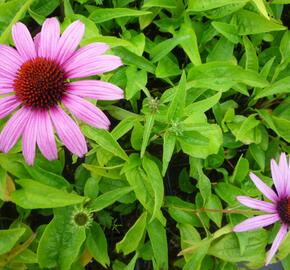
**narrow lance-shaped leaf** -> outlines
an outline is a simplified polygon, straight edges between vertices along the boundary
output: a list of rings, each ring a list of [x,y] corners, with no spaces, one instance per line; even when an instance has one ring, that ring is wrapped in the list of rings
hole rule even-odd
[[[176,136],[169,131],[166,131],[163,137],[163,151],[162,164],[163,162],[162,171],[162,175],[164,176],[168,167],[170,161],[174,151],[176,140]]]
[[[117,18],[126,17],[138,17],[144,15],[151,14],[151,12],[132,9],[126,8],[98,8],[90,14],[89,18],[95,22],[98,23],[104,22],[110,20]]]
[[[154,208],[152,216],[151,221],[155,218],[163,203],[164,192],[163,179],[161,175],[158,167],[156,163],[148,157],[144,156],[142,160],[142,164],[145,171],[152,186],[154,193]]]
[[[93,128],[89,126],[83,126],[83,131],[86,136],[94,141],[102,147],[108,151],[121,158],[126,161],[128,158],[127,154],[125,152],[111,134],[107,131],[106,130]]]
[[[87,237],[86,244],[91,254],[103,267],[107,267],[110,263],[110,259],[108,255],[107,244],[106,236],[105,235],[101,227],[98,223],[94,222],[93,223],[89,230],[87,234]]]
[[[149,142],[150,136],[154,123],[155,119],[155,115],[153,114],[147,114],[149,115],[145,115],[145,122],[143,134],[143,138],[141,148],[141,157],[143,157],[145,153],[146,147],[147,147]]]
[[[154,257],[156,261],[158,269],[162,269],[167,270],[168,268],[168,246],[167,241],[166,230],[165,229],[157,219],[154,219],[154,220],[147,224],[147,231],[150,239],[153,251]]]
[[[143,237],[146,225],[147,213],[148,212],[143,212],[143,213],[125,235],[123,239],[119,242],[117,243],[116,248],[117,252],[121,251],[126,255],[136,250],[140,242]]]
[[[169,107],[168,112],[168,120],[170,121],[174,121],[180,119],[183,115],[183,110],[185,105],[186,97],[186,79],[185,72],[183,72],[179,83],[176,90],[175,95]]]
[[[112,204],[116,201],[121,198],[128,193],[133,190],[133,187],[122,187],[124,188],[119,188],[105,193],[101,195],[95,199],[91,201],[88,205],[89,208],[93,211],[99,211],[107,207]]]

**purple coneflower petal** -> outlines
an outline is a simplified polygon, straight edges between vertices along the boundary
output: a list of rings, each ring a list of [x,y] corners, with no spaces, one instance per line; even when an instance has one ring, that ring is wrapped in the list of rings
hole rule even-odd
[[[2,78],[2,73],[4,77],[8,78],[13,81],[17,71],[24,61],[21,58],[21,57],[16,50],[8,46],[4,45],[0,45],[0,64],[1,76]]]
[[[238,196],[237,199],[240,203],[248,207],[271,213],[275,213],[277,212],[276,207],[274,204],[267,202],[262,201],[245,196]]]
[[[44,110],[39,110],[38,113],[38,124],[37,143],[39,148],[42,154],[49,160],[54,160],[58,158],[56,143],[55,141],[53,129],[50,117],[48,111]]]
[[[288,197],[290,195],[288,191],[288,185],[290,178],[289,180],[290,175],[289,168],[286,155],[285,153],[281,153],[278,166],[279,167],[279,171],[281,176],[281,178],[283,185],[282,187],[283,191],[283,195],[284,197]]]
[[[37,52],[38,50],[40,45],[41,33],[42,32],[40,32],[36,34],[33,39],[34,40],[34,44]]]
[[[275,160],[273,158],[271,161],[271,172],[273,181],[277,191],[278,195],[280,198],[284,197],[285,191],[284,178],[282,174],[282,172],[278,166]]]
[[[101,110],[91,103],[79,97],[72,95],[66,95],[62,100],[63,103],[71,112],[73,114],[79,119],[95,127],[103,129],[108,129],[110,124],[110,122],[106,116]]]
[[[21,136],[26,125],[30,114],[30,110],[24,107],[23,107],[17,111],[8,121],[2,131],[0,135],[0,150],[6,153],[10,151],[10,150],[15,144],[19,138]]]
[[[15,95],[11,96],[8,96],[0,99],[0,119],[4,118],[6,116],[16,109],[21,103]]]
[[[12,34],[16,49],[20,55],[25,61],[36,57],[37,55],[34,43],[29,31],[28,30],[26,26],[22,23],[18,22],[13,26],[12,30]]]
[[[79,53],[74,55],[65,63],[64,68],[69,79],[70,78],[78,78],[95,75],[104,73],[110,71],[114,70],[122,65],[122,61],[118,56],[110,55],[97,55],[93,56],[88,53]]]
[[[236,232],[239,232],[253,230],[267,226],[272,224],[280,220],[280,218],[278,214],[269,214],[265,215],[262,215],[247,219],[239,224],[235,226],[233,230]]]
[[[115,85],[111,84],[111,83],[95,80],[81,80],[83,81],[78,81],[69,83],[68,86],[68,92],[75,95],[86,98],[90,98],[98,100],[112,100],[121,99],[124,97],[123,90]]]
[[[56,57],[58,43],[60,36],[60,28],[58,20],[55,18],[49,18],[48,20],[47,18],[43,24],[41,32],[41,37],[38,49],[38,56],[40,57],[44,57],[50,59],[54,59],[55,55]]]
[[[250,177],[258,189],[270,200],[274,202],[277,202],[279,199],[275,192],[269,187],[258,177],[255,174],[251,173],[250,172]]]
[[[22,147],[23,155],[27,164],[29,165],[33,165],[35,157],[36,143],[36,139],[38,128],[39,130],[37,118],[37,113],[31,111],[29,119],[23,132],[22,141]]]
[[[60,64],[63,64],[67,59],[71,57],[79,44],[84,34],[85,28],[84,24],[80,21],[76,21],[69,25],[60,38],[58,44],[58,50],[57,59]]]
[[[286,224],[282,224],[282,225],[274,240],[270,250],[267,256],[266,263],[266,265],[268,265],[277,251],[282,241],[286,235],[287,233],[288,228]]]
[[[13,83],[14,83],[12,79],[0,77],[0,95],[10,93],[14,91]]]
[[[75,122],[60,108],[58,107],[53,107],[50,111],[50,115],[55,128],[58,135],[60,139],[67,148],[73,153],[80,157],[82,157],[86,152],[87,154],[87,147],[85,139],[79,128]]]

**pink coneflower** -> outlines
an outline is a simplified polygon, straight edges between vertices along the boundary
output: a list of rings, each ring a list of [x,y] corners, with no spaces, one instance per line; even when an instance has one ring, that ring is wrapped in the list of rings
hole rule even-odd
[[[237,196],[238,201],[244,205],[268,213],[248,219],[234,227],[234,232],[239,232],[252,230],[273,224],[279,220],[282,224],[274,240],[266,260],[266,265],[268,265],[278,249],[288,230],[288,226],[290,226],[290,176],[290,169],[284,152],[280,156],[279,164],[276,163],[275,160],[271,160],[271,168],[272,178],[276,189],[276,193],[254,174],[250,172],[250,177],[256,186],[271,202],[262,201],[245,196]]]
[[[76,21],[69,25],[62,35],[60,35],[60,27],[56,18],[50,18],[45,21],[39,34],[33,40],[26,26],[19,22],[12,27],[12,35],[16,49],[5,45],[0,45],[0,95],[5,96],[0,99],[0,119],[5,117],[15,110],[18,109],[8,121],[0,134],[0,150],[6,153],[12,148],[22,135],[23,154],[28,165],[34,163],[36,143],[42,154],[49,160],[57,159],[57,149],[54,134],[54,129],[63,144],[74,154],[81,157],[88,151],[85,139],[78,126],[64,110],[63,105],[78,119],[95,127],[103,129],[108,129],[110,122],[103,112],[90,102],[82,98],[102,100],[114,100],[123,98],[123,91],[115,85],[97,80],[87,80],[71,81],[69,80],[99,74],[113,70],[122,65],[120,58],[112,55],[103,55],[109,48],[105,43],[93,43],[77,49],[85,30],[84,23]]]

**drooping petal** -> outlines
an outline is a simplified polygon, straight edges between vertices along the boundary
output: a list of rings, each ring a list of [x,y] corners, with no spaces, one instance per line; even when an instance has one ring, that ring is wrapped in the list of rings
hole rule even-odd
[[[263,211],[271,213],[275,213],[277,212],[276,207],[274,204],[267,202],[262,201],[245,196],[238,196],[237,199],[240,203],[248,207]]]
[[[250,172],[250,177],[258,189],[270,200],[274,202],[277,202],[279,199],[275,192],[269,187],[258,177],[255,174],[251,173]]]
[[[270,250],[267,256],[266,263],[266,265],[268,265],[277,251],[280,245],[287,233],[288,228],[286,224],[282,224],[282,225],[274,240]]]
[[[55,18],[48,18],[50,19],[46,19],[42,26],[40,44],[39,42],[38,55],[40,57],[44,57],[49,59],[53,59],[56,55],[57,51],[57,47],[60,36],[60,28],[58,20]]]
[[[115,85],[110,83],[96,80],[84,80],[80,81],[70,82],[68,85],[68,92],[71,94],[86,98],[90,98],[98,100],[114,100],[121,99],[124,97],[123,90]]]
[[[13,80],[11,79],[0,77],[0,95],[10,93],[14,91],[13,82]]]
[[[87,151],[87,147],[85,139],[79,128],[75,122],[60,108],[58,107],[53,107],[50,111],[50,115],[55,128],[58,135],[60,139],[67,148],[73,153],[80,157],[82,157]]]
[[[253,230],[267,226],[272,224],[276,222],[280,219],[278,214],[266,214],[268,215],[263,215],[257,216],[247,219],[234,227],[234,232],[239,232]]]
[[[58,158],[57,148],[54,136],[53,128],[50,117],[48,111],[44,110],[39,110],[38,113],[38,123],[37,142],[38,146],[42,154],[49,160],[54,160]]]
[[[90,76],[104,73],[110,71],[114,70],[122,65],[122,61],[118,56],[110,55],[99,55],[88,57],[88,55],[84,55],[80,53],[80,54],[71,57],[65,65],[64,68],[69,79],[70,78],[78,78]]]
[[[8,78],[13,81],[18,70],[24,61],[19,54],[15,49],[6,45],[1,44],[0,47],[0,64],[1,78],[3,73],[4,78]]]
[[[17,111],[8,121],[2,131],[0,135],[0,151],[7,153],[15,144],[22,134],[25,127],[29,118],[31,111],[25,107],[23,107]]]
[[[80,21],[76,21],[69,25],[60,38],[58,43],[57,50],[57,59],[60,64],[63,64],[67,59],[71,57],[79,44],[84,34],[85,28],[84,24]]]
[[[37,111],[32,111],[30,115],[29,119],[23,132],[22,141],[22,149],[23,155],[27,164],[29,165],[33,165],[35,157],[36,143],[36,139],[38,128],[39,130],[38,123]]]
[[[15,95],[11,96],[8,96],[0,99],[0,119],[4,118],[17,108],[21,103]]]
[[[103,129],[108,129],[110,124],[110,122],[104,113],[98,108],[91,103],[79,97],[72,95],[67,94],[62,100],[63,103],[71,112],[73,114],[79,119],[95,127]]]
[[[31,59],[35,58],[37,55],[34,43],[29,31],[26,26],[23,23],[19,22],[13,26],[12,30],[12,34],[16,49],[20,55],[25,61]]]
[[[285,189],[285,184],[284,179],[282,173],[282,172],[274,159],[272,159],[271,162],[271,172],[273,181],[277,191],[279,197],[282,198],[283,198],[286,190]]]

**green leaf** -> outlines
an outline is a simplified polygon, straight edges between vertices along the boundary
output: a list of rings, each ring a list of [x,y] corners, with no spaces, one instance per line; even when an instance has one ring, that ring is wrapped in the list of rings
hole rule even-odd
[[[145,58],[141,56],[139,56],[123,47],[118,47],[113,49],[114,53],[120,57],[121,57],[123,63],[127,65],[132,65],[137,67],[142,70],[144,70],[150,73],[154,74],[155,72],[155,66],[150,61]]]
[[[159,43],[151,50],[151,54],[152,62],[154,63],[160,60],[164,57],[170,52],[178,45],[190,38],[190,35],[188,34],[184,35],[180,35],[169,39],[167,39]]]
[[[108,255],[108,253],[107,242],[106,237],[101,227],[98,223],[94,222],[93,223],[89,230],[88,229],[86,244],[91,255],[93,256],[96,261],[100,263],[103,267],[108,267],[110,264],[110,259]]]
[[[141,154],[140,152],[141,157],[143,157],[145,153],[147,146],[148,146],[151,133],[153,126],[154,126],[155,116],[154,114],[148,114],[150,115],[145,115],[145,123],[143,133],[141,148]]]
[[[147,83],[147,72],[143,70],[137,71],[137,69],[135,66],[131,66],[126,69],[126,72],[127,82],[125,91],[126,95],[126,99],[129,100],[131,99],[145,87]]]
[[[211,195],[207,200],[205,206],[205,208],[210,209],[219,210],[223,210],[222,205],[220,200],[219,197],[213,194],[211,194]],[[213,212],[207,211],[206,213],[211,220],[219,227],[221,227],[222,217],[222,212]]]
[[[174,0],[145,0],[143,5],[142,8],[156,7],[171,8],[176,8],[176,1]]]
[[[265,33],[273,31],[277,31],[286,30],[286,27],[271,20],[266,19],[264,16],[260,16],[259,14],[246,10],[242,9],[244,10],[239,10],[236,14],[236,24],[238,28],[238,33],[241,35],[249,35],[254,34]]]
[[[255,99],[264,98],[262,97],[270,96],[275,94],[290,93],[290,87],[289,89],[290,80],[290,76],[287,76],[280,80],[275,82],[269,86],[263,89],[263,91],[260,91],[255,97]]]
[[[118,200],[128,193],[134,189],[131,187],[121,187],[123,188],[119,188],[112,191],[107,192],[101,195],[95,199],[91,201],[88,205],[89,208],[94,211],[99,211],[107,207],[112,204],[116,201]]]
[[[265,5],[263,0],[252,0],[258,9],[259,11],[265,18],[270,19]]]
[[[290,55],[290,32],[288,29],[283,36],[282,40],[281,41],[279,49],[282,56],[282,60],[281,62],[289,61]]]
[[[72,213],[75,208],[71,207],[69,208],[63,208],[55,209],[55,213],[54,217],[51,222],[47,225],[43,234],[40,240],[37,251],[38,261],[40,267],[44,268],[56,268],[62,270],[70,270],[73,263],[76,259],[79,254],[81,246],[85,240],[86,236],[85,232],[85,228],[77,228],[71,224]]]
[[[261,251],[265,250],[267,242],[267,234],[264,230],[264,234],[252,234],[247,247],[244,254],[241,256],[239,244],[237,237],[233,234],[228,234],[221,237],[217,240],[213,242],[209,250],[208,254],[212,255],[226,261],[233,262],[237,262],[255,260],[256,262],[260,261],[262,267],[264,262],[264,258],[265,254]]]
[[[151,12],[132,9],[126,8],[98,8],[90,14],[89,18],[95,22],[96,23],[100,23],[114,19],[124,17],[137,17],[145,15],[151,14]]]
[[[23,234],[25,233],[26,229],[24,228],[13,228],[15,229],[0,230],[0,255],[1,255],[11,250],[18,241]]]
[[[174,151],[176,140],[176,136],[171,133],[170,131],[166,131],[163,137],[163,150],[162,165],[163,163],[162,170],[162,175],[164,176],[168,167],[170,161]]]
[[[249,1],[247,0],[200,0],[202,1],[194,0],[190,0],[188,6],[188,10],[197,12],[198,11],[204,11],[217,8],[228,5],[233,4],[242,3],[246,3]]]
[[[31,4],[35,1],[33,0],[27,0],[25,1],[21,0],[14,0],[9,2],[1,4],[0,7],[0,17],[1,22],[5,24],[5,28],[2,28],[0,39],[0,44],[7,43],[8,43],[11,33],[11,29],[14,24],[24,17]]]
[[[186,98],[186,80],[185,71],[182,75],[179,83],[176,90],[175,95],[171,103],[170,104],[168,111],[168,120],[171,121],[177,120],[181,118],[183,116],[183,112],[185,104]]]
[[[180,29],[178,33],[178,36],[189,36],[189,38],[184,39],[186,40],[181,41],[181,46],[188,56],[193,64],[197,65],[201,64],[201,60],[200,56],[199,51],[196,34],[192,25],[191,20],[187,17],[185,17],[185,23],[181,25]]]
[[[73,193],[68,193],[62,190],[57,189],[40,183],[36,181],[27,179],[23,179],[16,182],[23,188],[15,191],[11,194],[11,198],[14,203],[26,209],[47,208],[52,208],[61,207],[69,205],[82,203],[85,199],[85,198]]]
[[[121,251],[126,255],[136,250],[139,245],[139,244],[143,237],[146,226],[147,212],[143,212],[141,216],[139,217],[135,223],[129,230],[121,241],[117,243],[116,248],[117,252]]]
[[[82,129],[85,135],[89,138],[94,141],[102,147],[116,156],[117,156],[124,160],[127,160],[128,158],[127,154],[125,152],[114,138],[108,131],[101,129],[92,128],[92,127],[86,125]]]
[[[158,167],[156,163],[148,157],[144,156],[142,160],[142,164],[145,171],[149,179],[153,189],[154,195],[154,207],[152,216],[150,221],[151,221],[156,217],[159,210],[160,210],[163,203],[164,192],[163,179],[161,175]]]
[[[218,61],[204,64],[191,68],[188,75],[188,80],[193,82],[193,87],[204,88],[202,87],[213,89],[218,91],[222,90],[226,91],[238,83],[242,83],[248,85],[256,87],[266,87],[269,83],[261,76],[255,72],[250,70],[245,70],[239,66],[233,64],[229,62],[224,62]]]
[[[223,92],[219,92],[207,98],[193,103],[189,105],[185,108],[184,113],[185,114],[189,116],[190,115],[194,112],[205,112],[212,108],[214,105],[218,103],[221,97],[222,93]]]
[[[156,219],[154,219],[154,220],[147,224],[147,230],[152,247],[155,260],[157,265],[157,269],[161,269],[168,270],[168,249],[166,231],[165,229],[160,222]]]
[[[235,167],[234,172],[232,176],[231,181],[233,183],[238,183],[238,184],[242,182],[246,177],[249,173],[249,161],[241,156],[240,157]]]
[[[25,167],[28,172],[31,176],[32,178],[39,182],[43,184],[57,188],[69,188],[70,186],[69,182],[63,177],[54,173],[47,171],[43,169],[35,164],[35,165],[31,167],[32,166],[25,165]]]
[[[238,29],[236,25],[230,24],[229,24],[222,22],[213,21],[212,24],[213,27],[220,33],[224,36],[230,41],[235,44],[239,42],[240,41],[240,37],[238,35]]]
[[[256,50],[252,43],[250,41],[246,36],[243,36],[243,42],[245,47],[246,53],[246,70],[249,70],[258,71],[259,67],[259,65],[258,58],[256,54]]]
[[[230,206],[238,205],[239,204],[237,200],[236,201],[236,197],[242,195],[246,195],[244,191],[241,189],[231,184],[230,184],[222,182],[220,183],[218,183],[215,189],[215,191],[222,200],[223,200]]]

